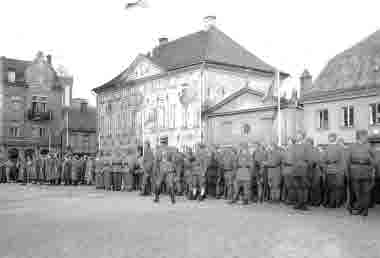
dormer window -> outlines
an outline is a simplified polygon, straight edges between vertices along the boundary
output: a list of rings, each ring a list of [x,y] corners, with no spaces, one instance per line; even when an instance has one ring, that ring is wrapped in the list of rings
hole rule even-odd
[[[15,83],[16,79],[16,71],[13,69],[8,69],[7,76],[8,82],[11,83]]]
[[[87,103],[81,103],[80,106],[80,111],[82,112],[86,112],[87,110]]]

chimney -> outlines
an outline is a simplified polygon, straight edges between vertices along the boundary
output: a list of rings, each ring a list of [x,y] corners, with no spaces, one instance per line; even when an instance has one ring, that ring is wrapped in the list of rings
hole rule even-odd
[[[52,65],[52,57],[49,53],[46,57],[47,61],[48,64],[51,65]]]
[[[302,74],[300,78],[300,88],[301,92],[305,90],[307,90],[311,88],[312,86],[312,77],[308,70],[306,69],[305,69]]]
[[[215,26],[216,18],[216,16],[205,16],[203,20],[205,29],[206,31],[210,29],[211,27]]]
[[[168,38],[166,37],[162,37],[158,39],[159,43],[159,47],[160,46],[164,44],[168,43]]]

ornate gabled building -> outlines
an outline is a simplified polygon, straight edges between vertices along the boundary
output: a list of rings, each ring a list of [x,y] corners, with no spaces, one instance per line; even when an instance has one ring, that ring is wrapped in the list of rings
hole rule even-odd
[[[273,87],[274,74],[276,69],[245,49],[221,31],[213,24],[215,17],[210,16],[205,18],[205,29],[169,42],[168,38],[160,38],[159,43],[150,54],[138,55],[131,65],[112,80],[93,90],[97,94],[98,124],[101,150],[112,153],[116,149],[122,149],[129,144],[140,144],[145,140],[149,140],[153,147],[163,142],[180,148],[191,147],[200,142],[222,144],[236,144],[240,141],[270,140],[275,138],[274,131],[276,116],[276,100]],[[281,71],[280,80],[286,79],[289,75]]]
[[[355,131],[359,129],[368,129],[373,137],[378,137],[380,130],[380,33],[379,30],[362,41],[331,59],[315,81],[313,82],[310,74],[306,70],[301,77],[301,98],[304,108],[304,123],[308,134],[315,139],[317,144],[323,144],[327,143],[327,137],[329,132],[335,132],[347,142],[351,143],[355,141]]]
[[[71,98],[71,90],[73,82],[73,77],[58,74],[53,68],[50,55],[45,56],[40,51],[33,61],[27,61],[19,60],[3,57],[0,58],[0,146],[17,155],[18,152],[25,152],[32,153],[39,151],[51,149],[55,151],[59,151],[61,146],[61,136],[64,118],[64,101]]]

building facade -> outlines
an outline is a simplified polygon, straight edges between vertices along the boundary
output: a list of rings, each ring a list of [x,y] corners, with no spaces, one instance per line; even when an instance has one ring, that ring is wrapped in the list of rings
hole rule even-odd
[[[378,31],[349,49],[346,50],[330,60],[317,79],[313,82],[310,74],[306,70],[301,77],[301,99],[304,109],[304,124],[309,126],[305,127],[308,135],[314,138],[317,144],[326,144],[328,139],[328,134],[332,132],[336,133],[348,143],[354,142],[356,130],[365,129],[369,131],[372,137],[379,137],[380,127],[380,43],[380,32]]]
[[[59,153],[71,150],[71,145],[76,148],[78,144],[82,144],[84,153],[92,153],[96,151],[96,119],[93,108],[83,113],[77,114],[76,100],[72,100],[73,77],[53,68],[51,56],[39,52],[33,61],[18,60],[4,57],[0,57],[0,146],[13,156],[20,154],[46,153],[49,151]],[[85,116],[86,126],[82,126],[83,115]],[[82,138],[89,139],[87,144]],[[86,136],[77,137],[78,134]]]
[[[69,146],[70,152],[77,155],[89,155],[94,156],[98,149],[97,123],[96,122],[96,108],[89,105],[87,99],[77,98],[73,98],[70,106],[68,109],[68,114],[69,118],[68,125],[69,130],[67,134],[63,136],[63,140],[64,148],[67,149],[65,146]]]
[[[153,147],[161,144],[166,144],[184,149],[188,147],[192,148],[199,142],[226,145],[237,144],[243,141],[268,141],[276,139],[277,114],[274,81],[275,69],[245,49],[222,32],[213,23],[216,17],[205,17],[205,29],[172,41],[160,37],[159,43],[151,53],[138,55],[129,67],[113,79],[93,91],[97,94],[97,107],[100,150],[110,153],[124,149],[130,144],[140,144],[147,139]],[[295,121],[288,121],[298,113],[298,108],[291,105],[283,105],[282,123],[288,122],[289,131],[283,132],[284,136],[292,133],[298,125]],[[288,74],[281,72],[279,77],[281,81],[287,78]]]

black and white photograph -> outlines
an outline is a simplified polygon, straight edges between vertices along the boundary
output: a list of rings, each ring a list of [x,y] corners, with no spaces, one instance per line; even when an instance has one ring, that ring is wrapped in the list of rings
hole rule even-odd
[[[0,258],[345,258],[380,258],[380,18],[380,2],[365,0],[360,1],[192,0],[49,0],[2,0],[0,4],[0,159]]]

